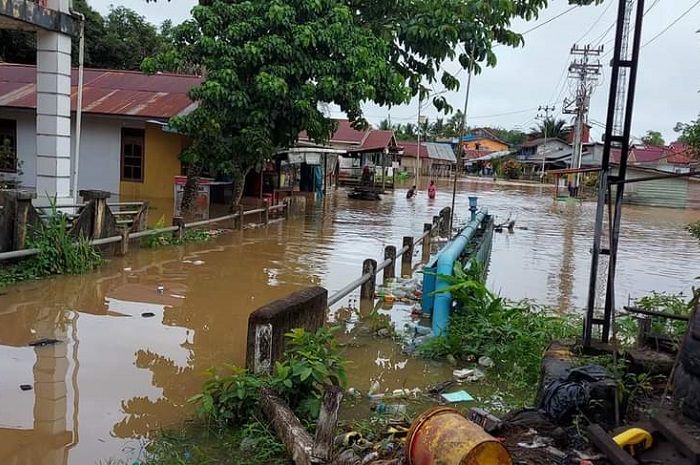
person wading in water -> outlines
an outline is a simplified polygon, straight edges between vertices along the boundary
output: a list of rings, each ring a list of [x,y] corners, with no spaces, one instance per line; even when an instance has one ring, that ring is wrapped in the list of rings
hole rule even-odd
[[[407,191],[406,198],[409,199],[413,198],[416,194],[416,185],[414,185]]]
[[[434,181],[430,181],[430,183],[428,189],[428,195],[429,199],[435,199],[437,191]]]

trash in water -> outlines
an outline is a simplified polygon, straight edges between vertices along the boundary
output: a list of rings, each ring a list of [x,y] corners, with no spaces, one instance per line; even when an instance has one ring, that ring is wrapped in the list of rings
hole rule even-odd
[[[552,438],[545,437],[539,436],[535,436],[531,443],[521,442],[516,444],[520,447],[529,449],[542,448],[552,444],[553,440]]]
[[[58,343],[62,342],[61,341],[56,339],[50,338],[42,338],[37,340],[28,343],[30,344],[27,345],[34,347],[41,347]]]
[[[163,294],[165,289],[164,285],[161,284],[157,286],[157,290],[158,294]]]
[[[152,312],[143,312],[141,315],[142,317],[147,318],[155,316],[156,315]]]
[[[170,297],[175,298],[181,299],[185,299],[185,296],[176,294],[170,294]]]
[[[24,384],[23,384],[19,386],[22,391],[28,391],[33,389],[32,385]]]
[[[473,369],[459,369],[453,371],[453,376],[455,380],[460,381],[465,381],[467,377],[473,375],[475,370]]]
[[[132,270],[132,268],[130,267],[126,267],[122,269],[124,270],[123,271],[127,272],[131,272]]]
[[[483,356],[478,359],[478,364],[487,368],[492,368],[495,364],[491,358],[487,356]]]
[[[203,265],[205,262],[201,260],[196,260],[192,262],[193,265],[198,266]]]
[[[473,401],[474,399],[469,393],[464,390],[459,390],[461,391],[457,391],[450,393],[441,393],[442,398],[449,402],[453,403],[469,401]]]
[[[406,413],[407,406],[404,404],[390,404],[378,403],[375,408],[375,412],[378,414],[389,414],[387,415],[397,414],[402,415]]]

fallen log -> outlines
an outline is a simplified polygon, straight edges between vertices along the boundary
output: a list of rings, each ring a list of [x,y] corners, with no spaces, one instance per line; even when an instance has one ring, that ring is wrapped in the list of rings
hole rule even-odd
[[[261,407],[296,465],[310,465],[314,464],[335,465],[349,465],[358,464],[362,461],[356,455],[350,456],[342,454],[337,458],[341,461],[333,461],[333,442],[339,409],[343,393],[342,388],[335,386],[330,386],[324,393],[315,439],[313,439],[287,404],[269,388],[262,388],[261,393]]]

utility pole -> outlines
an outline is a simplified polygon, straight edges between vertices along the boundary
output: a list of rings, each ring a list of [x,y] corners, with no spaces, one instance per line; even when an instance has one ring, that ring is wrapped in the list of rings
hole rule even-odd
[[[420,161],[421,139],[421,116],[422,98],[422,94],[419,89],[418,113],[417,136],[416,168],[416,174],[415,178],[416,182],[416,189],[419,190],[420,188]]]
[[[456,158],[455,175],[453,182],[453,188],[451,208],[450,212],[449,231],[448,235],[451,240],[452,235],[453,221],[454,216],[457,182],[460,170],[460,166],[464,167],[463,158],[464,149],[463,151],[465,134],[466,132],[467,114],[472,76],[472,68],[469,66],[464,106],[464,110],[462,115],[462,119],[460,125],[458,148]]]
[[[575,43],[571,49],[571,55],[581,57],[573,60],[569,67],[569,78],[578,81],[574,100],[565,99],[562,113],[575,115],[573,149],[571,168],[576,169],[581,169],[583,125],[587,123],[591,95],[600,75],[602,66],[598,60],[592,62],[591,58],[600,56],[603,51],[603,46],[593,48],[590,44],[580,47]],[[580,175],[576,173],[572,183],[575,194],[578,190]]]
[[[551,119],[550,112],[555,110],[555,105],[549,106],[548,105],[542,106],[540,105],[538,108],[538,112],[536,119],[543,120],[544,136],[544,142],[542,152],[542,163],[540,177],[541,182],[544,183],[545,165],[546,158],[547,140],[548,135],[547,132],[547,122]]]

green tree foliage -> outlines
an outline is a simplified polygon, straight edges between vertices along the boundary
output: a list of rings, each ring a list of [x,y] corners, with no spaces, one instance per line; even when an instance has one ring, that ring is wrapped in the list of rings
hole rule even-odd
[[[257,162],[273,154],[278,148],[293,145],[302,129],[316,142],[326,142],[335,129],[335,123],[322,112],[319,105],[334,101],[358,126],[363,126],[361,103],[368,100],[384,105],[406,102],[409,96],[402,77],[386,60],[389,50],[388,43],[357,22],[348,6],[339,1],[287,0],[263,0],[254,2],[227,3],[215,0],[210,6],[199,5],[192,9],[193,19],[184,23],[174,34],[175,48],[143,63],[146,71],[193,65],[207,69],[206,82],[190,92],[190,97],[200,105],[191,114],[173,120],[172,125],[192,139],[192,145],[184,154],[185,160],[194,164],[207,163],[233,175],[237,191],[233,203],[239,202],[245,175]]]
[[[673,130],[679,133],[678,141],[688,144],[696,157],[700,157],[700,115],[697,119],[688,123],[678,122]]]
[[[645,136],[642,137],[641,140],[645,145],[658,146],[664,146],[665,142],[662,134],[658,131],[648,130]]]
[[[527,134],[522,131],[515,129],[511,130],[499,127],[491,128],[486,128],[490,132],[500,139],[505,142],[512,147],[516,146],[520,146],[527,138]]]
[[[160,31],[134,11],[124,7],[112,8],[106,18],[90,7],[86,0],[73,0],[73,8],[85,16],[85,46],[84,63],[86,67],[97,68],[139,70],[142,60],[163,50],[167,47],[172,26],[169,22],[164,23]],[[0,30],[0,60],[15,63],[36,64],[36,33],[10,30]],[[72,60],[74,65],[78,65],[78,37],[72,39]]]
[[[539,138],[543,137],[552,138],[565,138],[565,131],[566,121],[563,119],[557,119],[550,117],[545,119],[536,127],[531,128],[531,135]]]

